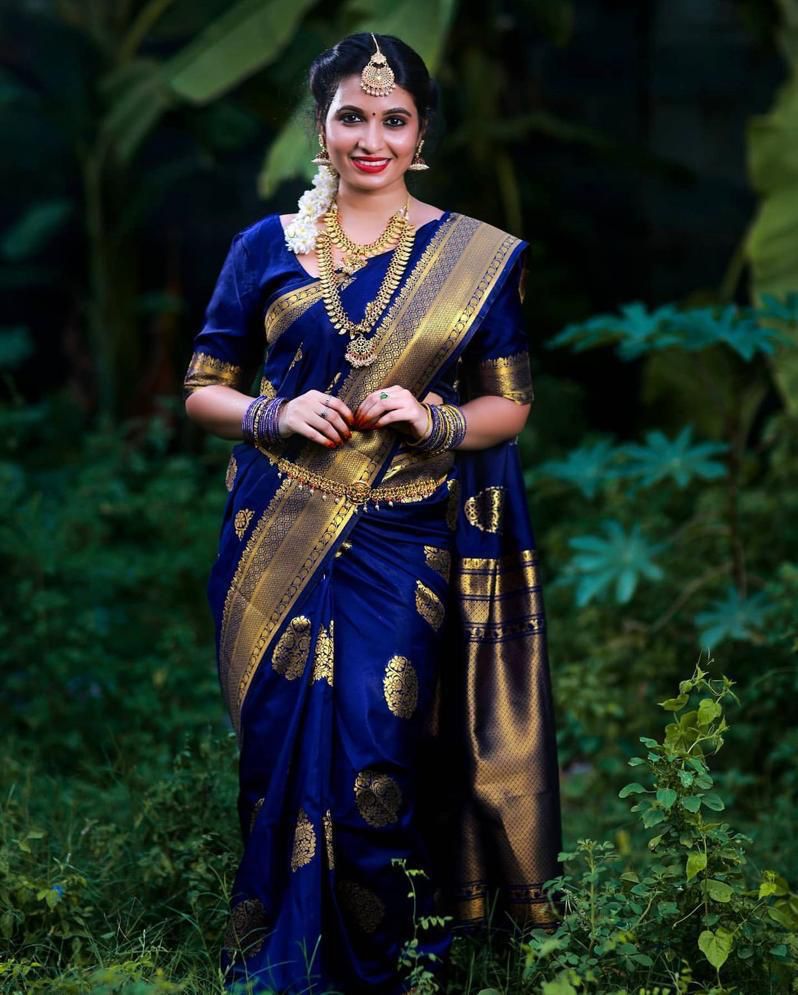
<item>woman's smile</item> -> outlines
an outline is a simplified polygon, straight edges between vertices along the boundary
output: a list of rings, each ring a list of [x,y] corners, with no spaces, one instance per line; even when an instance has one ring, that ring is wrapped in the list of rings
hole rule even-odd
[[[383,157],[370,157],[362,156],[360,157],[352,157],[352,161],[357,168],[364,172],[371,173],[378,173],[386,168],[390,160]]]

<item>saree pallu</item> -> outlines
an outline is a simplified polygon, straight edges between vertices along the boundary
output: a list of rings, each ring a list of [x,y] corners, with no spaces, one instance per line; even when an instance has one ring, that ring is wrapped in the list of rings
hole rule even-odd
[[[330,451],[297,436],[269,448],[240,443],[232,451],[226,479],[229,492],[207,594],[215,617],[219,681],[240,745],[238,806],[244,853],[235,878],[221,961],[227,986],[254,980],[256,990],[397,994],[407,990],[396,964],[403,945],[414,935],[414,917],[448,913],[458,925],[485,922],[492,893],[513,918],[550,928],[556,919],[540,888],[561,871],[558,779],[553,712],[536,556],[515,439],[487,449],[425,456],[407,447],[395,431],[356,432],[341,450]],[[429,389],[466,397],[474,388],[441,375],[455,372],[517,263],[525,243],[476,220],[448,213],[412,260],[408,275],[375,334],[378,360],[368,367],[348,371],[338,337],[309,349],[320,329],[329,337],[316,282],[273,296],[264,316],[268,341],[300,331],[303,339],[289,366],[260,384],[291,397],[313,385],[341,397],[353,411],[369,392],[396,383],[422,398]],[[483,364],[481,384],[513,397],[515,353]],[[452,940],[450,928],[437,926],[419,934],[419,949],[438,971]],[[379,261],[341,293],[350,314],[373,295]],[[190,373],[194,383],[214,367],[229,376],[229,360],[194,356]],[[414,899],[398,859],[426,873],[413,878]]]

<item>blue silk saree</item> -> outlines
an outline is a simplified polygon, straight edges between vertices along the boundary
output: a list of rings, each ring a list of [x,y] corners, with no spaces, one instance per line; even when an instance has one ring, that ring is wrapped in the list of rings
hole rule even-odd
[[[559,790],[554,718],[537,557],[515,438],[484,450],[425,455],[408,446],[404,435],[389,428],[358,432],[335,451],[295,435],[273,446],[234,444],[226,473],[227,498],[207,595],[215,621],[219,684],[240,746],[238,811],[244,851],[234,882],[220,962],[228,989],[283,992],[397,993],[409,990],[397,965],[402,945],[413,936],[413,916],[449,915],[452,922],[419,933],[419,949],[439,971],[456,927],[479,925],[490,914],[551,929],[558,917],[541,884],[562,872]],[[184,386],[186,395],[209,384],[225,384],[246,392],[293,397],[313,388],[342,397],[353,412],[372,390],[400,383],[422,400],[430,390],[455,403],[486,393],[524,402],[533,397],[521,302],[526,242],[467,216],[448,212],[418,228],[410,263],[375,331],[377,358],[373,365],[352,369],[343,356],[348,340],[331,328],[319,285],[287,248],[278,214],[268,216],[234,237],[195,343]],[[339,283],[344,307],[354,321],[377,292],[391,256],[385,252]],[[426,872],[415,878],[415,910],[403,870],[393,858]]]

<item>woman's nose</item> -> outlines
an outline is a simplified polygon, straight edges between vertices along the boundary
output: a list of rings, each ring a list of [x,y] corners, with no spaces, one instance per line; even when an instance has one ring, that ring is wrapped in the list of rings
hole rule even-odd
[[[367,122],[367,127],[361,138],[361,144],[367,154],[374,154],[382,149],[383,145],[382,128],[381,122],[375,118],[373,118]]]

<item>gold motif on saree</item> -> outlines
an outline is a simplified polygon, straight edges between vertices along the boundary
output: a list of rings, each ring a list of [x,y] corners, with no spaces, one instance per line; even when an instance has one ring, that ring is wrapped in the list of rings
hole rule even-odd
[[[472,396],[493,395],[506,397],[517,403],[528,403],[534,399],[534,395],[528,350],[523,350],[512,355],[491,359],[482,360],[477,366],[473,374],[472,387]]]
[[[350,540],[343,540],[340,544],[334,555],[335,558],[340,557],[342,553],[352,548],[352,544]]]
[[[447,482],[447,486],[449,490],[449,496],[446,515],[448,528],[452,531],[456,530],[459,504],[458,504],[460,489],[460,482],[458,478],[450,478]]]
[[[183,382],[184,399],[201,387],[215,384],[241,389],[243,385],[244,371],[240,365],[227,362],[201,351],[195,351],[192,355]]]
[[[273,383],[265,377],[262,377],[260,381],[259,390],[259,394],[272,399],[276,397],[276,389]]]
[[[374,932],[383,920],[385,913],[385,906],[381,899],[369,888],[356,882],[347,880],[339,880],[336,884],[336,890],[345,911],[362,931],[369,934]]]
[[[304,343],[300,343],[288,368],[286,374],[290,372],[296,364],[302,360],[303,356],[302,345]]]
[[[501,486],[489,486],[467,499],[464,505],[464,511],[467,521],[473,526],[483,531],[491,533],[502,533],[502,518],[505,495],[505,488]]]
[[[445,617],[445,607],[436,593],[421,581],[416,579],[415,604],[417,612],[437,631],[440,627]]]
[[[290,870],[295,871],[309,863],[316,853],[316,833],[313,826],[304,809],[300,807],[295,828]]]
[[[403,656],[396,655],[391,658],[386,666],[383,682],[384,696],[389,709],[396,716],[402,718],[410,718],[415,710],[418,698],[418,679],[416,671],[409,659]]]
[[[258,815],[263,806],[265,799],[264,797],[259,797],[254,804],[250,817],[249,826],[250,833],[254,827]]]
[[[322,819],[322,825],[326,851],[327,861],[329,869],[334,869],[335,865],[334,857],[333,824],[330,808],[324,812]]]
[[[382,827],[398,821],[398,811],[402,802],[401,791],[396,781],[385,773],[366,768],[357,774],[354,784],[354,791],[357,807],[364,820],[373,827]]]
[[[450,575],[451,561],[450,551],[448,549],[431,545],[424,545],[425,563],[434,570],[443,578],[448,581]]]
[[[254,514],[254,510],[247,508],[241,508],[236,514],[234,520],[234,528],[239,540],[243,538]]]
[[[274,670],[290,680],[298,678],[302,673],[309,655],[311,635],[311,621],[305,616],[297,616],[292,619],[278,641],[272,656],[272,665]]]
[[[319,630],[316,643],[314,657],[314,666],[312,676],[312,682],[325,679],[329,685],[333,686],[334,638],[334,620],[330,619],[329,630],[322,625]]]
[[[455,366],[455,374],[452,385],[455,393],[459,396],[461,382],[462,370],[464,360],[461,354],[456,361]]]
[[[258,899],[245,899],[237,904],[232,908],[223,941],[224,946],[235,955],[238,951],[246,958],[254,956],[262,949],[266,936],[268,924],[264,906]]]
[[[228,491],[232,491],[237,471],[237,462],[234,455],[231,453],[228,463],[225,479],[225,484]]]

